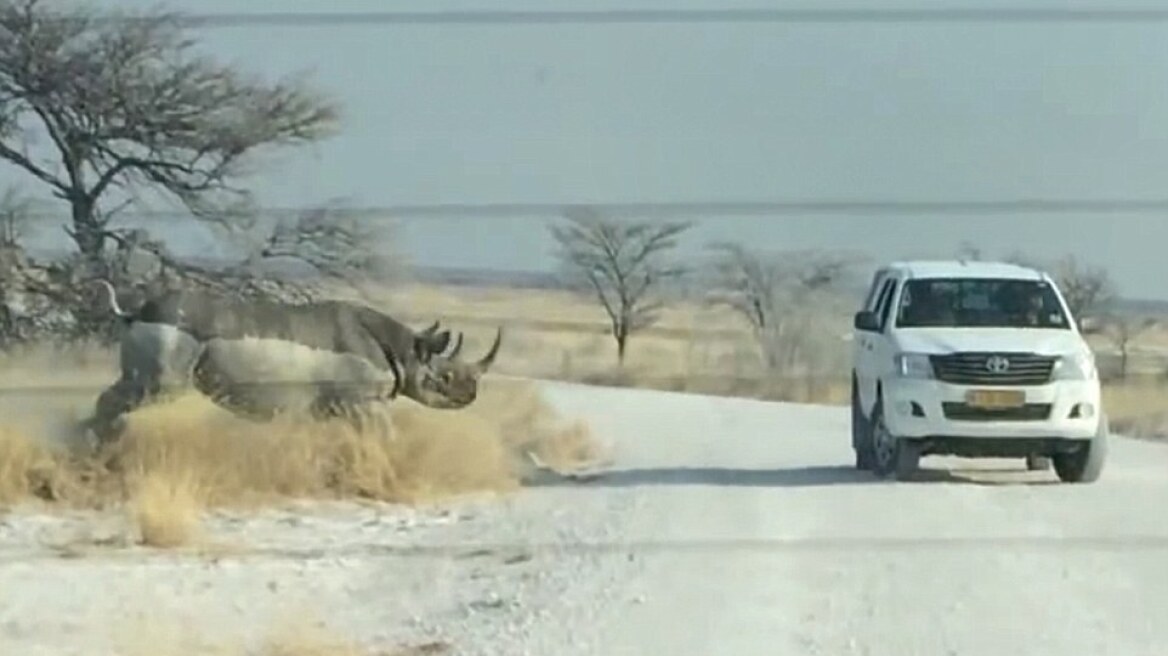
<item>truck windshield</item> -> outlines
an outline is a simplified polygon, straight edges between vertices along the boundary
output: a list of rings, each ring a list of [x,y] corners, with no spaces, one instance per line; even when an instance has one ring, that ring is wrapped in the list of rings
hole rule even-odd
[[[905,285],[896,316],[896,326],[901,327],[1008,327],[1054,329],[1070,329],[1070,323],[1054,291],[1047,282],[1010,279],[961,278],[909,280]]]

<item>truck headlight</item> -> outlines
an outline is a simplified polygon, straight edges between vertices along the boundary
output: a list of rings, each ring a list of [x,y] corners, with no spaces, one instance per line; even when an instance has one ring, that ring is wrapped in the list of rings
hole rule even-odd
[[[911,353],[901,353],[894,356],[895,369],[898,376],[903,378],[922,379],[930,379],[934,378],[934,374],[931,362],[927,354]]]
[[[1061,355],[1055,362],[1052,374],[1053,380],[1093,380],[1098,376],[1093,356],[1088,354]]]

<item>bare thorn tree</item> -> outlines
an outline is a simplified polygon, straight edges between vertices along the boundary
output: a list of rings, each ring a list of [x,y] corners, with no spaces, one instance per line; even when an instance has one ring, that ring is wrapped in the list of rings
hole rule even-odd
[[[250,197],[238,183],[247,172],[248,157],[267,147],[281,147],[317,141],[328,135],[337,121],[337,107],[293,80],[266,84],[195,52],[195,42],[184,33],[181,15],[161,12],[125,13],[66,6],[54,0],[0,0],[0,158],[26,171],[71,207],[70,233],[88,264],[100,266],[110,214],[99,211],[112,195],[123,198],[146,190],[179,201],[197,216],[222,215],[221,209]]]
[[[365,280],[382,278],[395,270],[396,258],[389,252],[390,240],[383,224],[378,224],[326,207],[306,211],[276,223],[249,259],[250,264],[259,260],[288,259],[308,265],[321,278],[340,281],[358,288]]]
[[[1122,380],[1127,378],[1128,374],[1131,349],[1135,341],[1139,339],[1144,333],[1158,325],[1157,321],[1150,317],[1113,313],[1106,317],[1102,323],[1102,332],[1108,338],[1119,353],[1118,377]]]
[[[707,246],[713,255],[710,268],[713,279],[711,292],[708,299],[712,304],[725,306],[745,319],[758,339],[777,319],[781,309],[778,304],[780,287],[785,283],[783,273],[775,260],[766,259],[739,244],[728,242],[717,242]]]
[[[137,250],[155,257],[163,272],[152,283],[167,286],[174,284],[208,287],[252,297],[277,295],[287,300],[307,300],[340,290],[330,288],[333,283],[340,283],[361,295],[365,295],[364,283],[383,281],[398,270],[399,260],[391,249],[392,243],[383,223],[361,220],[331,207],[321,207],[297,213],[263,226],[257,219],[251,231],[231,230],[231,244],[237,248],[225,267],[211,268],[175,257],[160,240],[149,239],[144,230],[110,230],[108,236],[126,253]]]
[[[1049,265],[1015,250],[1003,259],[1008,262],[1038,269],[1048,271],[1062,292],[1069,309],[1080,325],[1086,324],[1087,329],[1097,322],[1091,321],[1093,315],[1101,311],[1101,307],[1115,299],[1116,288],[1106,269],[1089,265],[1073,255],[1068,255]]]
[[[610,319],[611,333],[616,342],[618,361],[623,365],[630,336],[654,323],[663,304],[658,294],[663,283],[677,279],[685,273],[684,268],[666,260],[666,255],[678,245],[678,237],[693,225],[687,222],[631,222],[603,217],[590,209],[577,209],[565,213],[565,222],[561,225],[550,225],[550,231],[559,247],[558,256],[570,273],[582,280],[596,296]]]
[[[1056,263],[1053,273],[1070,309],[1071,313],[1080,320],[1090,317],[1100,310],[1102,306],[1114,299],[1115,293],[1114,285],[1106,269],[1092,266],[1081,261],[1074,256],[1066,256]]]
[[[792,364],[801,346],[799,340],[809,338],[793,325],[798,316],[807,314],[813,304],[811,296],[831,289],[841,280],[854,260],[846,254],[807,252],[768,255],[736,243],[716,242],[707,246],[712,255],[709,269],[711,273],[709,303],[727,307],[747,321],[757,341],[767,369],[773,371]]]

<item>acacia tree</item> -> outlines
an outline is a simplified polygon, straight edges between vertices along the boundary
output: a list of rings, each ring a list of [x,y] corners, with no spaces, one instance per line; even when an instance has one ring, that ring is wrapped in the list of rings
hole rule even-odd
[[[1092,266],[1073,256],[1066,256],[1056,264],[1054,274],[1071,311],[1077,317],[1088,317],[1099,311],[1103,305],[1114,299],[1115,293],[1114,284],[1107,270],[1101,267]]]
[[[213,269],[177,257],[167,249],[161,240],[151,239],[146,231],[134,229],[111,229],[107,235],[124,255],[134,250],[154,256],[164,276],[189,283],[247,295],[264,294],[265,289],[278,290],[280,296],[292,296],[302,300],[313,298],[319,290],[314,289],[318,283],[340,282],[363,294],[362,284],[371,280],[381,282],[398,271],[400,257],[392,249],[392,241],[385,225],[369,220],[363,221],[337,207],[322,206],[301,211],[261,227],[257,221],[247,220],[250,230],[238,229],[232,236],[231,243],[240,248],[239,259],[230,260],[225,266]],[[278,271],[292,269],[291,277],[277,275]],[[307,275],[296,275],[295,269],[303,269]]]
[[[769,254],[732,242],[715,242],[708,246],[711,256],[709,270],[711,275],[708,302],[728,308],[743,318],[751,328],[768,371],[793,365],[804,340],[811,338],[810,327],[794,325],[797,319],[808,319],[815,308],[811,296],[830,290],[842,279],[853,260],[845,254],[812,252]]]
[[[572,275],[582,280],[595,295],[610,319],[611,333],[616,342],[618,362],[624,363],[628,341],[631,335],[655,323],[663,302],[657,295],[662,284],[685,274],[684,268],[667,260],[667,253],[676,248],[679,236],[693,225],[687,222],[626,221],[604,217],[589,208],[566,212],[563,225],[550,225],[550,231],[559,248],[558,256]]]
[[[1126,379],[1128,375],[1131,347],[1145,332],[1157,326],[1159,322],[1150,317],[1115,312],[1104,318],[1101,329],[1103,333],[1111,342],[1118,352],[1119,356],[1119,365],[1117,374],[1120,380]]]
[[[290,146],[324,139],[335,125],[338,113],[335,105],[293,80],[266,84],[195,52],[195,42],[185,34],[183,16],[167,12],[122,13],[66,6],[51,0],[0,0],[0,158],[31,175],[71,208],[68,230],[87,265],[100,267],[114,206],[149,192],[180,202],[199,218],[233,216],[226,209],[247,201],[250,195],[239,184],[250,156],[265,148]]]
[[[707,247],[713,256],[710,264],[711,288],[708,300],[711,304],[725,306],[745,319],[760,343],[768,367],[775,365],[770,350],[765,347],[763,335],[780,318],[782,309],[779,300],[779,291],[784,284],[783,273],[775,260],[763,257],[742,245],[730,242],[716,242]]]
[[[1006,261],[1025,266],[1048,270],[1061,290],[1070,311],[1082,325],[1084,319],[1089,319],[1116,296],[1116,286],[1105,268],[1093,266],[1072,255],[1066,255],[1049,266],[1043,264],[1018,252],[1015,252],[1005,258]]]

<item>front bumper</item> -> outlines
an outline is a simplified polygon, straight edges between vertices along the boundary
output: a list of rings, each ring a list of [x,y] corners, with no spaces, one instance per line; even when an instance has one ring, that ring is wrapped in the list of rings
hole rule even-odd
[[[1010,387],[992,387],[988,389],[1005,389],[1025,391],[1027,405],[1021,409],[992,413],[978,410],[964,405],[967,391],[986,387],[957,385],[931,380],[898,379],[884,382],[883,389],[886,424],[893,435],[906,438],[948,437],[972,439],[1089,439],[1096,435],[1101,415],[1101,395],[1098,381],[1059,381],[1040,386]]]

